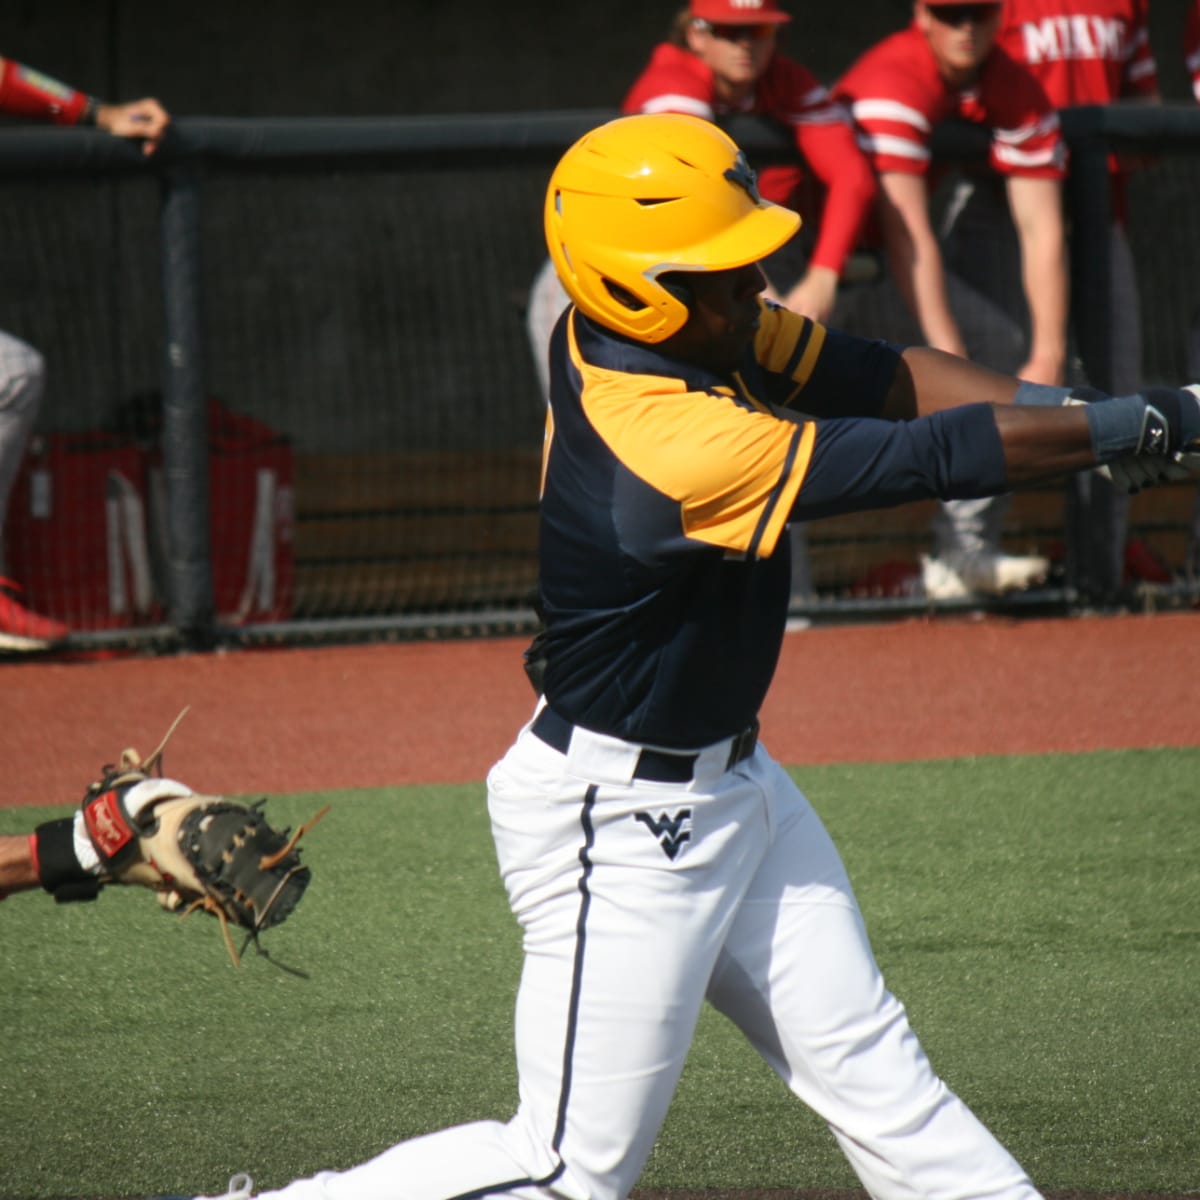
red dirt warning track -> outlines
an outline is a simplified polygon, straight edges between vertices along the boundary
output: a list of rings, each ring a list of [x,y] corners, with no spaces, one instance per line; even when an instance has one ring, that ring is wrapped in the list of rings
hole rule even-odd
[[[191,706],[165,757],[167,772],[212,792],[269,793],[436,782],[480,781],[531,711],[534,697],[520,669],[524,638],[236,652],[87,662],[20,662],[0,666],[0,741],[6,773],[2,805],[73,803],[95,770],[130,745],[148,754],[183,707]],[[1200,612],[1159,615],[1018,621],[944,619],[807,630],[787,636],[778,674],[762,715],[764,740],[781,762],[888,761],[984,754],[1200,745]]]

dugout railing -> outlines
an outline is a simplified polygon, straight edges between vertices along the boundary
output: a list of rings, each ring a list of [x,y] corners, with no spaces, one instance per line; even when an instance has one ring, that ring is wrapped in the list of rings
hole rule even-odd
[[[35,440],[9,506],[9,569],[26,585],[30,604],[62,613],[80,647],[115,644],[194,648],[238,642],[503,631],[531,627],[542,403],[524,330],[524,298],[542,259],[540,204],[548,170],[567,143],[612,113],[587,111],[423,118],[242,120],[181,118],[156,156],[93,130],[0,130],[0,327],[38,347],[47,359],[47,390]],[[1073,163],[1069,187],[1075,339],[1089,380],[1107,387],[1109,152],[1139,157],[1129,190],[1129,229],[1138,263],[1148,382],[1179,382],[1196,370],[1200,257],[1200,107],[1170,105],[1074,109],[1062,115]],[[796,615],[839,619],[962,606],[928,601],[908,587],[913,564],[929,542],[930,505],[812,524],[813,590],[795,601]],[[1196,602],[1195,485],[1183,484],[1135,497],[1130,536],[1155,560],[1136,595],[1148,608]],[[1021,495],[1004,534],[1015,549],[1061,548],[1061,487]],[[791,153],[779,129],[742,117],[729,128],[759,162]],[[980,130],[949,126],[936,132],[935,152],[946,161],[982,158]],[[1067,612],[1079,599],[1055,580],[1048,587],[994,604]]]

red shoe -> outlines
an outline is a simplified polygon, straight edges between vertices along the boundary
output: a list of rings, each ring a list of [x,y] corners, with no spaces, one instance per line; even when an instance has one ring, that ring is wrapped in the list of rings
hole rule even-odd
[[[0,651],[35,651],[47,649],[65,640],[69,634],[69,626],[26,608],[16,600],[14,593],[20,590],[18,585],[7,579],[0,578]]]

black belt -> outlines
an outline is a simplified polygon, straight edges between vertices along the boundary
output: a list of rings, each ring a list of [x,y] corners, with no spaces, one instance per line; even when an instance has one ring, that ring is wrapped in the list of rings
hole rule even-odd
[[[641,750],[633,774],[635,778],[656,782],[685,783],[692,780],[699,753],[666,751],[646,748]],[[549,746],[565,756],[568,750],[574,726],[551,708],[545,706],[532,723],[532,731]],[[751,755],[756,747],[759,727],[757,720],[733,739],[724,769],[728,770]]]

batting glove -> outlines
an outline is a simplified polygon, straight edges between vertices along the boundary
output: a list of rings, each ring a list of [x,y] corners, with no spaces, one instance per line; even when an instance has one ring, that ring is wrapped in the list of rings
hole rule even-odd
[[[1141,436],[1136,452],[1096,468],[1097,473],[1126,493],[1135,494],[1147,486],[1184,480],[1200,473],[1200,383],[1181,388],[1150,388],[1138,396],[1146,404]],[[1067,405],[1079,405],[1109,399],[1104,394],[1089,388],[1078,388],[1063,403]]]

